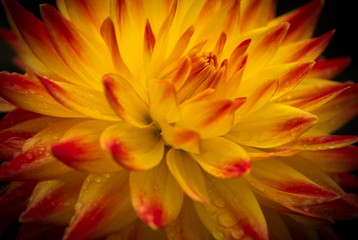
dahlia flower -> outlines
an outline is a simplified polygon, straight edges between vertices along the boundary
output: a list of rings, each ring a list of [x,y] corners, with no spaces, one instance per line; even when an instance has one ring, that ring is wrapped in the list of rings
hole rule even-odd
[[[358,109],[358,85],[351,82],[330,81],[348,65],[349,57],[325,59],[321,56],[334,31],[313,38],[314,28],[323,4],[321,0],[314,0],[299,8],[276,18],[275,0],[57,0],[57,8],[47,4],[41,5],[41,19],[35,16],[14,0],[2,0],[13,31],[1,29],[1,35],[17,53],[16,63],[23,69],[24,74],[0,72],[0,93],[2,110],[11,110],[0,122],[1,157],[0,180],[8,183],[0,197],[0,230],[4,231],[15,221],[22,222],[17,238],[78,240],[89,239],[168,239],[173,240],[224,239],[261,240],[318,239],[319,232],[329,232],[329,224],[336,220],[351,219],[358,216],[358,206],[353,194],[347,193],[341,188],[355,182],[351,172],[358,169],[358,148],[352,144],[358,141],[358,136],[330,135],[354,117]]]

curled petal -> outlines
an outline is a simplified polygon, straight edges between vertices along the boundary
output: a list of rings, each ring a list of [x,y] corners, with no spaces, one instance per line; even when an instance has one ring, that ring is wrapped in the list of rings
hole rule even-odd
[[[152,229],[158,229],[164,227],[175,219],[179,215],[182,204],[183,197],[183,193],[173,176],[170,173],[164,162],[149,170],[141,172],[131,172],[130,179],[131,198],[133,206],[139,218],[149,225]]]
[[[66,131],[62,137],[60,138],[58,142],[52,145],[52,154],[59,160],[65,164],[80,171],[99,173],[107,172],[114,172],[120,170],[121,168],[111,157],[107,151],[101,148],[100,143],[100,137],[102,133],[111,123],[102,121],[92,120],[88,120],[75,125]]]
[[[225,178],[231,178],[240,176],[246,173],[250,170],[251,164],[249,159],[245,151],[239,145],[224,138],[220,137],[217,138],[209,139],[201,141],[201,152],[198,154],[191,154],[191,157],[197,161],[201,166],[205,170],[212,175],[216,177]]]
[[[123,167],[134,171],[150,169],[158,164],[162,160],[164,152],[164,144],[160,137],[157,129],[152,126],[145,128],[137,128],[122,122],[123,123],[118,123],[108,128],[102,133],[100,141],[103,148],[109,151],[116,162]]]

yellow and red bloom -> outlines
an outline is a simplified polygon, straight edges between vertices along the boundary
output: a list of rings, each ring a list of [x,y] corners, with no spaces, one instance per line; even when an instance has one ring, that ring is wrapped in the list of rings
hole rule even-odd
[[[0,95],[5,106],[11,104],[16,108],[0,121],[1,158],[5,161],[0,168],[0,180],[10,182],[1,198],[1,227],[5,228],[18,219],[23,223],[18,235],[42,239],[57,234],[67,240],[106,238],[111,239],[295,239],[297,231],[301,239],[317,238],[316,229],[322,228],[333,221],[358,217],[358,206],[351,194],[347,194],[338,184],[345,184],[350,172],[358,169],[358,148],[352,144],[358,141],[358,136],[330,135],[355,116],[358,109],[358,86],[352,82],[340,83],[329,80],[341,72],[349,63],[349,58],[319,59],[334,31],[312,39],[313,30],[322,7],[322,1],[314,0],[291,12],[275,18],[275,0],[133,0],[57,0],[58,11],[53,5],[41,5],[41,21],[14,0],[3,0],[12,31],[1,30],[1,34],[17,52],[19,64],[26,74],[0,72]]]

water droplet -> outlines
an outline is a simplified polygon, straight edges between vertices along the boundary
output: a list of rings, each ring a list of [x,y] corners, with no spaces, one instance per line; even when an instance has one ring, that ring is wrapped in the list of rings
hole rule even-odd
[[[33,153],[32,152],[28,152],[25,154],[25,158],[29,160],[31,160],[33,157]]]
[[[230,214],[226,213],[222,213],[224,214],[218,214],[216,218],[217,223],[221,226],[225,228],[231,228],[235,226],[235,222],[232,218]]]
[[[224,233],[218,230],[214,230],[213,235],[214,238],[218,240],[224,240],[225,238],[225,237]]]
[[[217,198],[213,200],[214,205],[219,208],[223,208],[226,207],[226,201],[224,199],[220,198]]]
[[[102,181],[102,179],[98,177],[97,177],[94,179],[95,183],[101,183]]]
[[[83,204],[84,203],[78,202],[77,202],[74,207],[75,210],[78,211],[82,208]]]
[[[241,239],[243,238],[245,233],[244,232],[242,229],[236,229],[232,231],[231,230],[231,235],[233,239]]]

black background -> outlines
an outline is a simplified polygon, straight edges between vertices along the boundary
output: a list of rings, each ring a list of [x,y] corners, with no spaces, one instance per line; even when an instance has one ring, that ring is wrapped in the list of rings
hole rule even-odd
[[[343,56],[350,56],[352,60],[351,64],[344,73],[337,77],[337,81],[353,81],[358,82],[358,57],[357,50],[358,38],[357,34],[358,30],[358,9],[356,6],[356,1],[342,0],[326,0],[325,5],[317,25],[315,36],[318,36],[333,29],[337,29],[323,56],[329,58]],[[343,240],[358,240],[358,220],[352,220],[350,221],[339,221],[333,226]],[[11,58],[15,55],[0,38],[0,71],[19,71],[11,62]],[[308,2],[308,0],[277,0],[277,15],[281,14],[298,7]],[[36,14],[40,13],[37,6],[41,3],[54,3],[54,0],[18,0],[22,4]],[[358,121],[354,120],[340,131],[341,134],[358,135],[357,125]],[[0,5],[0,27],[5,28],[9,28],[3,8]]]

